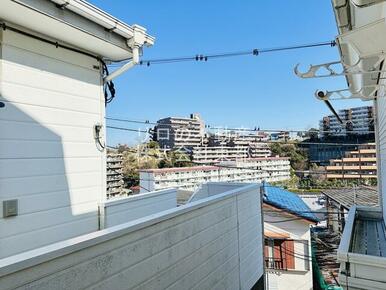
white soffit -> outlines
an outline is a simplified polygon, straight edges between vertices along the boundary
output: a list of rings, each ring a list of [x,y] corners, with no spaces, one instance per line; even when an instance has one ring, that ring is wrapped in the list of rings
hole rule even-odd
[[[0,0],[0,21],[4,21],[9,25],[15,24],[51,38],[58,41],[63,42],[101,57],[115,61],[123,59],[131,58],[131,48],[128,44],[129,39],[115,33],[103,30],[105,27],[100,26],[100,23],[93,22],[80,15],[76,16],[79,22],[74,24],[74,16],[68,17],[65,10],[61,11],[55,4],[47,0],[35,0],[36,2],[25,0]],[[149,43],[147,44],[151,45],[154,39],[148,35]],[[42,11],[42,7],[47,8]],[[124,26],[128,29],[132,27]],[[78,23],[83,25],[77,25]]]

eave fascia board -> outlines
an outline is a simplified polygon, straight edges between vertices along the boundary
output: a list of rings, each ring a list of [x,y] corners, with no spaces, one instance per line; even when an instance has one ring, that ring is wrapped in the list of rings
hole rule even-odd
[[[155,38],[152,36],[146,33],[146,29],[137,25],[131,26],[123,22],[84,0],[48,0],[60,6],[64,9],[68,9],[77,14],[113,32],[129,40],[133,38],[135,34],[136,28],[140,27],[141,32],[143,35],[143,41],[142,45],[151,46],[154,44]]]

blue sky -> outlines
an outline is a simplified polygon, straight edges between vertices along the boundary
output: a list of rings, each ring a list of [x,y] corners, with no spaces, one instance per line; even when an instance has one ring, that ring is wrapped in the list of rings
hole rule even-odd
[[[298,62],[305,66],[339,59],[337,48],[323,47],[317,48],[233,58],[209,61],[205,63],[193,62],[136,67],[116,80],[117,98],[107,107],[107,116],[122,118],[153,120],[169,116],[187,116],[193,112],[199,112],[206,123],[213,126],[274,128],[293,129],[306,129],[317,125],[319,119],[324,115],[329,113],[327,107],[313,96],[316,89],[337,89],[346,87],[345,78],[313,79],[303,80],[294,75],[293,68]],[[129,24],[138,24],[147,28],[149,33],[156,37],[155,46],[145,49],[143,58],[147,59],[233,51],[326,41],[334,39],[337,33],[335,21],[330,1],[323,0],[269,1],[246,0],[242,1],[230,0],[226,1],[216,0],[206,1],[148,0],[138,1],[116,0],[112,1],[92,0],[92,3]],[[133,144],[141,140],[135,133],[130,134],[122,131],[108,130],[107,136],[109,144],[126,143]],[[336,109],[365,104],[358,101],[337,101],[333,103]],[[109,124],[139,129],[137,124],[115,123],[110,121]]]

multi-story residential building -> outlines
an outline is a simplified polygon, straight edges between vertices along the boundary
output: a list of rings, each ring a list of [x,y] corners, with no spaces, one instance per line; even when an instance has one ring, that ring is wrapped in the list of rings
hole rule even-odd
[[[286,141],[290,139],[290,135],[288,131],[280,131],[278,132],[274,132],[270,133],[270,140],[275,141]]]
[[[264,251],[266,275],[266,289],[271,290],[281,289],[292,290],[306,290],[313,289],[313,275],[311,253],[311,239],[310,226],[318,224],[318,219],[304,201],[297,194],[266,184],[262,187],[264,194],[263,212],[264,218],[264,232],[265,240]]]
[[[205,134],[203,146],[194,147],[191,152],[192,161],[204,164],[213,164],[218,162],[250,158],[259,158],[271,156],[271,151],[267,143],[263,143],[268,139],[267,135],[262,133],[252,134],[242,134],[238,132],[230,131],[228,132],[219,132],[215,134]]]
[[[259,158],[247,159],[240,161],[219,163],[218,166],[201,166],[177,168],[151,169],[140,170],[140,184],[142,192],[172,188],[176,188],[188,190],[196,190],[202,183],[209,182],[253,182],[260,183],[264,181],[271,182],[283,181],[290,178],[290,166],[288,158],[280,157],[268,157],[266,158]]]
[[[346,156],[340,159],[334,159],[330,160],[330,165],[326,166],[327,178],[332,179],[377,179],[377,167],[376,148],[375,143],[369,143],[358,146],[359,149],[354,151],[350,151],[346,153]]]
[[[122,154],[114,153],[108,153],[106,162],[107,164],[107,170],[106,172],[107,176],[106,180],[107,188],[106,195],[107,193],[107,198],[111,198],[117,196],[122,196],[124,193],[124,182],[122,168],[123,168],[122,161],[123,163]]]
[[[320,136],[322,138],[337,136],[362,135],[374,135],[374,110],[372,106],[361,106],[363,107],[358,107],[340,110],[339,110],[338,114],[340,118],[343,122],[343,125],[339,122],[335,115],[326,116],[319,122]]]
[[[191,114],[190,118],[174,117],[170,117],[158,120],[157,124],[154,128],[153,136],[153,140],[157,141],[162,149],[184,149],[188,150],[194,147],[201,146],[203,143],[205,125],[203,121],[198,114]]]
[[[226,161],[243,159],[252,158],[258,158],[269,157],[272,153],[267,144],[263,143],[260,143],[255,145],[249,146],[206,146],[194,147],[192,150],[192,161],[196,163],[211,164]]]

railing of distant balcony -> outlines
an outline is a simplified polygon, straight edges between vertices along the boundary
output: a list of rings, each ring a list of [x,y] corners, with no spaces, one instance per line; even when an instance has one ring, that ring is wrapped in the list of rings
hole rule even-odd
[[[265,265],[267,269],[283,270],[287,270],[287,264],[285,259],[283,258],[279,258],[265,257]]]

